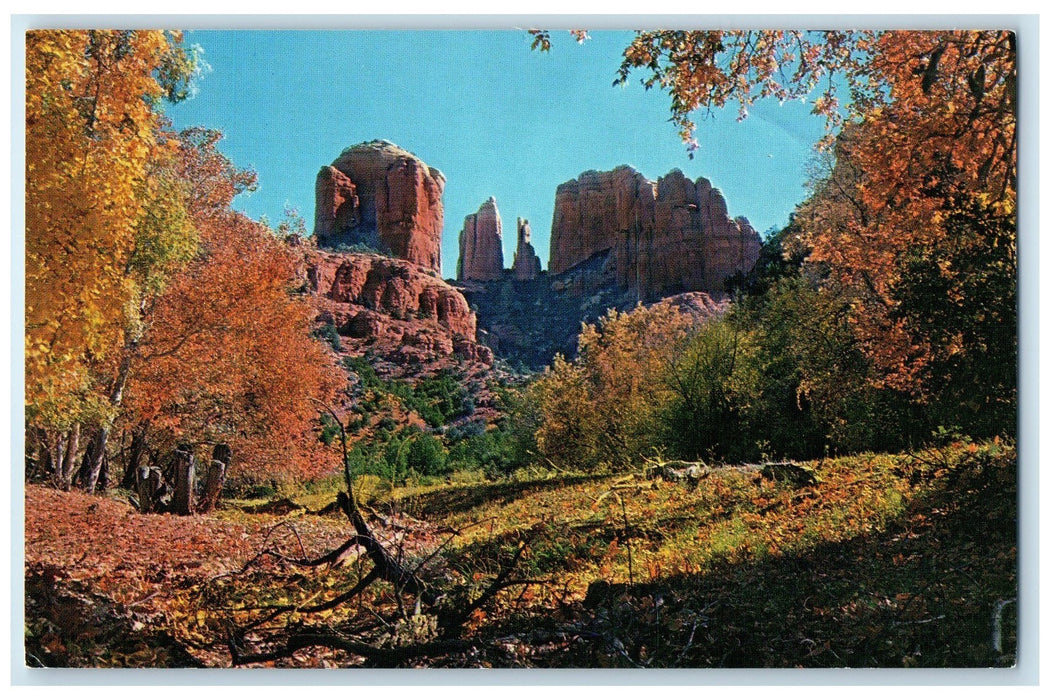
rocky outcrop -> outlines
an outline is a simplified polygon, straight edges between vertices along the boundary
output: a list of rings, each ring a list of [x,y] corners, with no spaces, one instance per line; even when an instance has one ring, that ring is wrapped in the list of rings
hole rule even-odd
[[[457,281],[488,281],[498,279],[503,272],[502,224],[495,199],[491,197],[476,212],[465,217],[463,228],[459,236],[459,257],[457,267]]]
[[[665,298],[660,301],[668,303],[681,312],[692,318],[694,323],[699,324],[723,314],[729,309],[729,299],[724,297],[715,298],[704,292],[688,292]]]
[[[639,304],[667,300],[699,323],[723,313],[727,307],[726,280],[735,274],[750,271],[757,259],[762,241],[745,218],[730,219],[723,195],[705,179],[689,180],[677,169],[653,183],[631,167],[623,166],[608,172],[589,171],[557,188],[549,268],[542,272],[535,254],[527,221],[518,219],[518,245],[512,272],[492,281],[465,283],[462,290],[478,317],[479,338],[514,366],[520,363],[536,369],[548,364],[556,353],[574,356],[581,323],[595,323],[611,309],[628,310]]]
[[[518,234],[516,251],[515,251],[512,269],[513,275],[516,280],[525,281],[536,279],[541,271],[541,262],[531,243],[531,230],[528,220],[518,217],[517,222],[517,230]]]
[[[617,287],[643,302],[686,291],[722,292],[725,280],[737,272],[748,272],[757,260],[762,239],[744,218],[730,219],[723,196],[704,177],[693,182],[676,169],[654,183],[627,165],[608,172],[587,171],[577,179],[561,184],[556,191],[549,271],[570,294],[585,295],[604,288]]]
[[[335,232],[354,230],[358,227],[361,210],[356,185],[348,176],[332,166],[321,167],[316,180],[315,233],[318,237],[331,238]],[[377,234],[374,241],[368,241],[372,245],[379,245]],[[358,233],[363,236],[364,231]]]
[[[652,228],[655,185],[632,168],[623,165],[609,172],[586,171],[577,178],[559,185],[556,191],[551,237],[551,249],[548,270],[553,275],[560,274],[600,253],[605,253],[615,247],[624,233],[641,228]]]
[[[318,300],[322,322],[331,323],[341,337],[346,350],[352,354],[360,354],[368,350],[378,357],[397,365],[427,365],[432,368],[459,360],[492,365],[492,350],[477,343],[476,318],[462,294],[426,269],[406,261],[370,254],[343,254],[316,250],[306,253],[306,275],[309,287]]]
[[[348,148],[329,166],[322,167],[316,180],[315,236],[320,247],[358,246],[408,261],[440,273],[440,241],[443,224],[442,194],[446,178],[441,172],[428,166],[414,155],[387,141],[372,141]]]

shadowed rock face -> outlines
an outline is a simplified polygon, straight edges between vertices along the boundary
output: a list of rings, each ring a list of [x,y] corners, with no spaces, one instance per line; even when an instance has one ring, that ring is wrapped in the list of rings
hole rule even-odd
[[[315,233],[319,246],[333,248],[342,245],[361,246],[440,272],[440,239],[443,226],[442,194],[446,179],[441,172],[428,166],[412,154],[387,141],[372,141],[348,148],[329,166],[322,167],[316,181]]]
[[[646,302],[686,291],[723,292],[725,279],[736,273],[749,271],[757,260],[762,240],[745,218],[730,219],[723,195],[704,178],[692,182],[676,169],[654,183],[627,165],[608,172],[589,171],[557,188],[552,227],[550,273],[581,294],[612,286],[628,292],[637,300]]]
[[[490,197],[476,212],[465,217],[463,229],[459,237],[459,258],[457,268],[457,281],[486,281],[498,279],[503,272],[502,223],[495,199]]]
[[[513,366],[522,365],[537,370],[549,365],[556,353],[571,358],[576,355],[581,323],[597,323],[611,307],[624,311],[635,308],[637,302],[626,298],[625,294],[612,289],[600,291],[584,297],[576,296],[554,283],[547,272],[541,272],[534,280],[519,280],[509,276],[494,281],[465,283],[460,289],[478,317],[478,339]],[[699,323],[723,313],[728,306],[728,299],[723,295],[700,292],[686,292],[665,299]]]

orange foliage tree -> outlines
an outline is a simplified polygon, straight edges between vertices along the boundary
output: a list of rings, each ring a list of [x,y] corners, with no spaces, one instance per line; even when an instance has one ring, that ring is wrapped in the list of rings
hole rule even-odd
[[[174,158],[162,165],[162,177],[180,185],[186,212],[200,241],[194,258],[165,279],[152,296],[144,297],[139,330],[124,350],[125,364],[134,370],[113,380],[129,382],[125,421],[136,437],[135,460],[151,440],[159,448],[170,449],[177,443],[200,445],[223,443],[231,446],[242,472],[275,477],[303,476],[326,470],[330,466],[312,433],[319,412],[312,399],[330,401],[339,380],[322,344],[310,336],[313,308],[297,291],[303,284],[298,275],[299,253],[274,235],[268,228],[230,210],[234,196],[255,186],[255,173],[239,170],[217,149],[220,132],[195,128],[168,137],[177,147]]]
[[[737,102],[742,118],[755,99],[811,99],[814,112],[827,117],[833,162],[797,215],[799,244],[808,251],[810,263],[820,263],[855,293],[853,322],[885,385],[922,395],[926,371],[936,353],[933,336],[900,307],[902,276],[915,252],[953,246],[963,258],[968,248],[959,243],[958,231],[967,230],[974,251],[986,251],[993,235],[994,247],[1007,246],[1006,266],[1015,265],[1016,234],[1000,235],[1003,220],[1011,231],[1016,199],[1016,36],[1010,31],[758,31],[640,31],[625,51],[618,81],[641,69],[644,85],[670,92],[672,118],[691,148],[697,147],[692,114]],[[959,214],[976,210],[975,225],[959,226]],[[1002,313],[1005,333],[1012,333],[1008,313]],[[991,229],[980,222],[990,217],[998,221]],[[1004,258],[996,252],[993,265],[1002,266]],[[948,278],[952,262],[941,260]]]
[[[229,444],[243,471],[276,478],[315,474],[332,466],[316,448],[320,445],[314,433],[319,407],[312,399],[330,401],[342,379],[322,343],[310,336],[314,311],[306,299],[293,293],[302,282],[297,276],[298,253],[275,237],[268,228],[233,212],[221,211],[198,220],[203,254],[173,279],[152,310],[150,331],[139,348],[141,366],[129,383],[128,408],[138,426],[149,426],[154,439],[163,443]]]

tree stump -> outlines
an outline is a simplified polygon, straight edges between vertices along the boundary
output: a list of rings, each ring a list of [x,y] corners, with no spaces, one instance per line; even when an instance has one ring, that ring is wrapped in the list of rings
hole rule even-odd
[[[220,499],[228,468],[232,458],[232,452],[229,446],[224,444],[217,444],[214,448],[204,487],[198,506],[198,511],[204,513],[209,512],[217,506]]]
[[[195,458],[190,445],[182,444],[175,450],[175,477],[174,494],[172,504],[172,512],[178,515],[191,515],[194,511]]]
[[[166,509],[170,501],[170,489],[164,479],[161,469],[155,466],[141,465],[136,474],[136,487],[140,512],[145,513],[161,512]]]

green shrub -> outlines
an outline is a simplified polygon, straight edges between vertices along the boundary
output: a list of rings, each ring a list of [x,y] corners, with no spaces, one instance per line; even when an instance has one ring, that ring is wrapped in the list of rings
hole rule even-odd
[[[341,343],[341,339],[334,324],[330,322],[324,325],[315,331],[315,336],[319,338],[327,341],[336,352],[341,352],[343,348]]]
[[[340,433],[339,427],[335,420],[327,413],[322,413],[320,420],[322,427],[319,437],[320,441],[327,446],[331,446],[339,437]]]
[[[741,417],[756,395],[760,379],[756,359],[757,348],[752,334],[742,330],[727,319],[713,319],[691,333],[677,347],[668,349],[670,355],[663,377],[655,377],[651,381],[665,384],[669,394],[662,410],[660,446],[679,458],[723,458],[738,459],[753,456],[756,435],[745,434]]]
[[[374,413],[385,396],[395,396],[404,409],[415,413],[431,427],[440,427],[455,419],[473,414],[474,405],[463,386],[460,375],[448,370],[443,370],[433,377],[421,379],[415,386],[405,380],[382,380],[366,357],[344,358],[343,365],[357,376],[363,389],[372,391],[372,396],[363,400],[361,406]]]
[[[406,461],[406,468],[418,474],[429,476],[440,476],[448,473],[447,464],[448,455],[440,440],[433,435],[425,434],[420,434],[411,438],[407,452]]]

